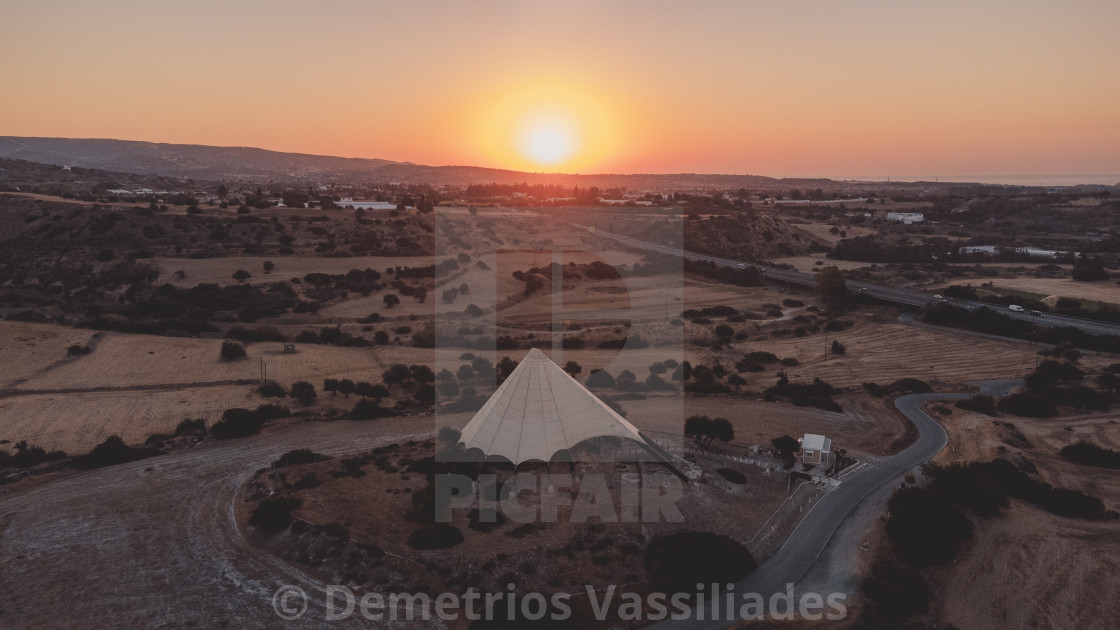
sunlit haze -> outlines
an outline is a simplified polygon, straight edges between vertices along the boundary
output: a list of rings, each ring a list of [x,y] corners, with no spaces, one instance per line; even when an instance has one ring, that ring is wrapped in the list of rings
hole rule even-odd
[[[200,144],[254,146],[283,151],[380,158],[433,165],[462,164],[547,172],[702,172],[869,178],[1089,175],[1114,184],[1120,172],[1120,85],[1113,79],[1120,54],[1120,4],[1113,0],[946,2],[851,1],[727,2],[293,2],[107,2],[7,0],[0,10],[0,135],[98,137]]]

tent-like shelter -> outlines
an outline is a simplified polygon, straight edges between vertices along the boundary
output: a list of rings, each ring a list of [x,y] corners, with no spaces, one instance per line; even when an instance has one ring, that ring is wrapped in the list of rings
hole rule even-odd
[[[581,442],[595,437],[613,437],[631,439],[659,461],[669,464],[669,457],[661,448],[648,439],[636,428],[560,368],[538,349],[533,348],[463,429],[460,440],[465,450],[478,449],[487,457],[499,456],[507,459],[516,465],[529,460],[548,461],[559,452],[571,449]]]

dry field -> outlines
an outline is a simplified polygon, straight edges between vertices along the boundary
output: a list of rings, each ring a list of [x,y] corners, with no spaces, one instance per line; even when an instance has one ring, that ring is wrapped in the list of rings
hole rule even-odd
[[[83,330],[48,324],[40,324],[5,321],[0,321],[0,356],[2,356],[3,374],[0,378],[0,389],[12,387],[52,367],[73,360],[67,358],[67,349],[72,345],[85,345],[90,343],[95,333],[88,330]]]
[[[655,397],[637,401],[622,401],[622,406],[628,412],[627,419],[640,429],[679,434],[683,433],[683,418],[696,414],[727,418],[735,426],[736,434],[732,444],[745,447],[757,444],[763,448],[770,448],[771,439],[785,435],[799,437],[805,433],[823,434],[833,439],[835,447],[876,456],[889,454],[889,446],[904,435],[907,425],[894,409],[890,400],[876,399],[859,394],[836,397],[845,412],[839,413],[788,404],[718,397],[688,398],[680,399],[669,399],[669,404]]]
[[[825,266],[833,266],[843,271],[858,269],[870,266],[870,263],[855,261],[851,261],[830,259],[823,253],[801,256],[776,258],[771,261],[777,264],[789,264],[797,271],[805,273],[812,273],[814,269],[819,269]],[[818,266],[818,262],[823,263]]]
[[[961,627],[1043,627],[1112,628],[1111,611],[1120,591],[1115,575],[1120,568],[1120,522],[1088,522],[1057,516],[1016,500],[1004,517],[979,521],[976,539],[954,565],[935,574],[944,588],[941,606],[942,621]],[[985,461],[1011,452],[1023,456],[1038,467],[1041,479],[1056,486],[1072,488],[1099,497],[1110,510],[1120,508],[1120,471],[1080,466],[1062,460],[1057,454],[1062,446],[1086,439],[1106,448],[1120,449],[1120,427],[1110,413],[1040,420],[1003,416],[995,419],[954,408],[952,416],[940,417],[950,434],[950,448],[938,456],[939,461]],[[1008,429],[994,422],[1010,422],[1031,444],[1025,448]]]
[[[979,277],[945,284],[942,288],[951,284],[971,284],[977,287],[990,281],[993,285],[992,290],[1006,289],[1041,294],[1048,296],[1078,298],[1116,304],[1120,304],[1120,287],[1111,280],[1089,283],[1076,281],[1071,278],[1045,278],[1023,277],[1016,278],[998,277]]]
[[[236,407],[253,407],[265,401],[252,393],[250,386],[232,386],[84,393],[23,395],[0,398],[0,438],[15,442],[22,440],[47,449],[60,449],[72,454],[85,452],[115,433],[129,443],[141,443],[153,433],[172,432],[180,421],[190,418],[205,418],[208,425],[219,419],[225,409]]]
[[[182,338],[106,333],[92,354],[67,360],[54,368],[27,379],[17,388],[39,390],[185,384],[260,378],[260,360],[264,361],[268,378],[287,384],[296,380],[320,381],[328,377],[362,380],[379,379],[384,369],[378,360],[376,348],[346,348],[309,344],[297,344],[297,354],[282,355],[282,344],[273,341],[247,344],[248,359],[228,362],[218,360],[222,340]]]
[[[878,234],[878,230],[872,227],[854,226],[845,226],[843,220],[839,220],[834,223],[823,223],[795,224],[797,228],[810,234],[816,238],[827,242],[833,245],[843,238],[854,238]],[[834,234],[830,231],[834,226],[839,228],[846,233],[846,236]]]
[[[1033,369],[1039,347],[1027,343],[989,339],[905,324],[896,320],[874,321],[878,316],[853,315],[841,319],[856,319],[856,324],[848,330],[828,334],[828,343],[838,339],[846,348],[846,355],[824,354],[825,340],[822,333],[804,337],[768,338],[736,345],[736,350],[747,352],[759,350],[772,352],[780,358],[791,357],[798,359],[802,365],[785,369],[792,381],[811,380],[818,377],[837,387],[854,387],[866,382],[887,384],[903,377],[918,378],[933,383],[958,384],[998,378],[1017,378]],[[774,374],[781,366],[771,366],[766,372],[742,374],[750,388],[768,387],[774,383]],[[729,361],[741,354],[709,353],[708,364],[720,357],[729,368]],[[1086,364],[1108,363],[1104,358],[1089,357]]]

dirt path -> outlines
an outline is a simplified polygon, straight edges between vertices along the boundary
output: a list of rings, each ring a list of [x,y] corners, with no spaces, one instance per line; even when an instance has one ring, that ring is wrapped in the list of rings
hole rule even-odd
[[[431,416],[364,423],[343,422],[289,426],[248,439],[203,446],[133,463],[71,476],[0,499],[0,627],[82,627],[119,628],[142,627],[274,628],[282,625],[272,609],[272,595],[281,584],[294,584],[306,590],[312,601],[304,618],[283,627],[320,628],[323,622],[323,585],[289,564],[251,548],[233,519],[233,504],[238,489],[252,473],[290,449],[304,447],[332,455],[366,449],[380,443],[431,433]],[[331,627],[347,628],[353,625],[333,621]]]

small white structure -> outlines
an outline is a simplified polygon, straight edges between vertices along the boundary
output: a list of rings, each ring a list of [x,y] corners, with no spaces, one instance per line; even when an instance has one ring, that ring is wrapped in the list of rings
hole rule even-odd
[[[803,464],[817,464],[826,466],[830,464],[831,448],[831,440],[822,435],[814,434],[806,434],[800,439],[801,446],[801,450],[799,454],[799,458]]]
[[[886,221],[899,222],[909,225],[910,224],[924,222],[925,220],[924,213],[902,212],[887,212]]]

